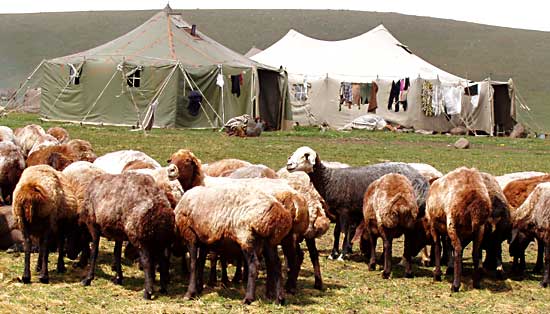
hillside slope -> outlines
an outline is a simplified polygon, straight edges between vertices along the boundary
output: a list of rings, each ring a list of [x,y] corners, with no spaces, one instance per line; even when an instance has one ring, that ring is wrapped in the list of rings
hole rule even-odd
[[[504,80],[513,77],[521,94],[533,110],[536,123],[550,131],[550,102],[546,97],[550,92],[550,85],[545,81],[550,75],[550,32],[531,31],[490,26],[457,21],[390,13],[314,10],[189,10],[182,13],[188,21],[198,25],[199,29],[225,45],[244,54],[252,45],[264,49],[280,38],[291,28],[313,37],[328,40],[337,40],[359,35],[382,23],[402,42],[406,44],[418,55],[433,64],[459,76],[478,81],[490,75],[493,79]],[[0,15],[0,87],[16,87],[42,59],[64,55],[91,48],[123,34],[141,24],[157,11],[129,11],[125,12],[85,12]]]

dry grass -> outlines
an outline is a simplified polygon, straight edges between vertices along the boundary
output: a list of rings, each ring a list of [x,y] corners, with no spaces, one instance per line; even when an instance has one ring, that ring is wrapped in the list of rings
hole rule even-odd
[[[325,291],[313,290],[313,272],[307,252],[298,282],[299,292],[294,296],[287,296],[287,306],[276,306],[263,299],[265,274],[261,274],[258,290],[258,300],[248,307],[239,304],[244,294],[243,286],[206,288],[199,300],[184,301],[182,297],[187,287],[187,279],[179,272],[180,259],[174,258],[171,265],[172,279],[168,294],[151,301],[142,301],[143,275],[136,265],[126,261],[123,267],[125,278],[123,286],[116,286],[111,282],[112,242],[102,239],[97,274],[91,286],[82,288],[80,281],[84,276],[84,271],[72,268],[68,261],[68,273],[59,275],[52,271],[49,286],[37,283],[37,274],[33,272],[33,283],[25,286],[17,281],[23,270],[23,255],[0,252],[0,313],[31,313],[184,313],[268,313],[272,312],[295,313],[432,313],[539,313],[550,312],[550,290],[539,288],[540,275],[529,273],[523,281],[509,279],[498,281],[488,274],[482,282],[482,290],[473,290],[471,283],[471,253],[465,252],[465,273],[461,293],[450,294],[450,281],[433,282],[430,268],[414,266],[415,279],[404,279],[403,268],[397,264],[402,251],[402,239],[397,240],[394,250],[394,272],[390,280],[382,280],[379,270],[370,272],[359,252],[354,254],[351,261],[339,262],[327,260],[332,241],[332,229],[317,242],[321,252],[321,267],[325,285]],[[240,158],[267,165],[276,169],[284,165],[287,156],[299,146],[309,145],[318,150],[324,159],[346,162],[354,165],[367,164],[387,160],[430,163],[444,172],[461,165],[473,166],[496,174],[524,170],[550,171],[550,146],[547,141],[488,138],[469,138],[473,143],[472,150],[460,151],[447,147],[457,138],[442,136],[426,136],[371,132],[336,133],[330,132],[320,134],[315,128],[297,131],[268,133],[259,138],[230,138],[213,131],[156,130],[149,136],[119,128],[93,128],[74,126],[65,126],[73,137],[90,140],[99,153],[129,148],[142,150],[162,162],[177,148],[188,147],[206,162],[226,157]],[[0,123],[14,127],[37,121],[33,115],[14,115]],[[533,267],[536,250],[533,244],[528,251],[528,269]],[[55,270],[56,254],[50,254],[50,269]],[[511,267],[505,244],[505,271]],[[32,268],[37,257],[32,255]]]

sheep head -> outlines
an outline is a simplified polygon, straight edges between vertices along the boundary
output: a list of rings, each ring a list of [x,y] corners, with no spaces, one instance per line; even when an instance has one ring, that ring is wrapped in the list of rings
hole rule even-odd
[[[317,154],[314,150],[306,146],[304,146],[297,149],[288,159],[286,167],[289,172],[299,171],[303,171],[307,173],[313,172],[314,165],[320,160]]]
[[[168,163],[174,164],[177,168],[179,173],[178,175],[178,179],[184,191],[188,190],[195,186],[204,185],[203,181],[204,175],[202,170],[201,161],[189,150],[185,149],[181,149],[171,155],[170,159],[167,160]]]

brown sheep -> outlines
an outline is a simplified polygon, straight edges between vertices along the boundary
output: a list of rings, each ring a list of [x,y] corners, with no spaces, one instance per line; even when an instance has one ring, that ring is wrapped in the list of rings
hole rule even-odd
[[[168,280],[169,257],[167,249],[172,243],[174,232],[174,213],[165,195],[151,176],[132,172],[127,172],[119,175],[105,174],[98,176],[89,185],[82,206],[80,221],[86,225],[92,239],[92,250],[90,266],[87,277],[82,281],[83,286],[89,285],[94,278],[100,239],[101,235],[115,241],[114,255],[116,276],[114,282],[121,285],[123,279],[121,261],[122,241],[128,241],[139,251],[145,279],[144,299],[150,299],[153,293],[153,288],[155,261],[159,261],[161,293],[165,293],[167,288]]]
[[[515,209],[522,205],[538,184],[546,182],[550,182],[550,174],[544,174],[546,175],[536,176],[510,181],[503,190],[503,192],[510,205]],[[517,241],[509,246],[510,253],[513,257],[513,270],[518,272],[521,274],[525,269],[525,250],[529,242],[533,240],[533,239],[520,232],[519,238],[523,241]],[[537,240],[538,249],[537,260],[533,272],[540,272],[543,268],[543,260],[544,248],[543,243],[539,240]]]
[[[504,190],[507,184],[515,180],[524,179],[545,175],[546,173],[542,172],[530,171],[524,171],[522,172],[518,172],[510,173],[495,177],[500,187]]]
[[[51,127],[45,132],[48,134],[52,136],[57,139],[60,144],[64,144],[68,142],[70,140],[69,133],[64,128],[60,127]]]
[[[129,170],[146,169],[153,169],[157,168],[152,164],[148,162],[140,160],[134,160],[127,163],[122,170],[122,172],[129,171]]]
[[[130,150],[121,150],[119,151],[111,152],[99,157],[93,161],[94,164],[108,173],[114,174],[118,174],[122,173],[123,168],[129,163],[135,160],[140,160],[149,163],[155,167],[153,168],[160,168],[161,166],[156,160],[144,153],[140,151]]]
[[[524,179],[515,180],[508,183],[503,190],[505,196],[508,201],[513,208],[517,208],[526,200],[529,195],[539,183],[546,182],[550,182],[550,174],[544,174],[546,175],[537,176]]]
[[[47,164],[53,167],[57,170],[61,171],[70,164],[76,161],[84,161],[93,162],[96,156],[91,149],[91,144],[88,149],[89,142],[80,140],[73,140],[68,143],[44,147],[30,153],[27,159],[27,165],[30,166],[41,164]]]
[[[23,283],[30,283],[31,277],[30,270],[31,236],[38,237],[40,249],[39,259],[41,273],[39,278],[42,283],[49,283],[48,266],[48,241],[57,236],[59,253],[57,267],[58,272],[65,271],[63,260],[64,251],[64,233],[70,227],[76,225],[77,213],[77,201],[73,190],[64,174],[46,165],[29,166],[24,172],[14,191],[13,212],[17,226],[23,233],[24,238],[25,262],[24,270],[22,279]]]
[[[384,269],[382,276],[385,280],[391,275],[392,244],[393,239],[399,237],[403,234],[408,238],[410,233],[415,231],[414,228],[419,215],[419,210],[416,202],[416,198],[413,187],[409,181],[405,176],[398,174],[386,174],[369,185],[364,197],[363,211],[365,230],[369,238],[371,251],[370,256],[370,268],[373,269],[376,263],[376,241],[379,235],[383,238],[384,254]],[[405,271],[405,277],[412,277],[411,263],[413,255],[409,247],[404,247],[404,253],[406,270]],[[409,242],[406,238],[405,244]]]
[[[10,204],[13,200],[12,195],[16,185],[25,167],[25,161],[23,153],[19,147],[13,143],[8,141],[2,141],[0,144],[0,185],[2,200],[4,204]]]
[[[8,141],[6,142],[11,142],[15,144],[15,137],[14,133],[12,129],[6,126],[0,126],[0,141],[3,142]]]
[[[178,180],[184,192],[196,186],[200,186],[204,185],[204,175],[201,162],[190,150],[184,149],[180,149],[172,154],[170,158],[167,162],[175,165],[178,169],[179,175]]]
[[[14,218],[11,206],[2,206],[0,209],[0,250],[6,250],[14,247],[16,251],[20,251],[24,241],[21,231],[17,229],[15,225]]]
[[[441,235],[448,235],[454,251],[454,276],[452,286],[452,292],[459,291],[462,269],[462,254],[463,248],[469,241],[473,241],[473,247],[472,251],[474,268],[473,281],[473,288],[480,288],[480,274],[479,264],[482,240],[486,223],[491,212],[491,200],[482,177],[477,169],[461,167],[434,181],[430,188],[426,203],[426,217],[429,229],[435,245],[435,259],[434,280],[441,281]]]
[[[186,192],[176,208],[176,227],[180,238],[188,246],[190,254],[190,278],[186,298],[195,297],[202,289],[202,275],[207,248],[219,244],[224,246],[228,243],[235,243],[241,248],[248,266],[248,280],[246,294],[243,303],[250,304],[255,298],[255,283],[258,273],[258,256],[263,249],[265,254],[268,274],[266,292],[267,298],[276,297],[278,302],[284,302],[284,297],[280,282],[281,272],[276,246],[286,237],[292,227],[292,218],[290,214],[276,199],[269,195],[258,191],[247,191],[236,185],[219,185],[207,187],[196,187]],[[201,256],[197,257],[197,248]]]
[[[252,164],[248,162],[243,160],[235,159],[229,158],[231,159],[225,159],[219,160],[204,166],[203,172],[206,175],[214,177],[228,176],[235,170],[242,167],[251,166]]]
[[[550,182],[545,182],[537,185],[525,201],[512,215],[513,227],[511,245],[517,241],[521,241],[518,237],[519,233],[523,233],[526,238],[535,238],[544,244],[545,266],[544,275],[541,284],[542,287],[547,287],[550,282]]]

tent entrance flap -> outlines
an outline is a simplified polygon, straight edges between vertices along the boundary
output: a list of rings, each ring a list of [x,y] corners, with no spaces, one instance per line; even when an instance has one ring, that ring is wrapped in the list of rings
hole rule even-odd
[[[514,126],[515,122],[512,118],[511,113],[511,100],[509,94],[509,88],[507,84],[493,84],[494,94],[494,118],[495,128],[498,128],[498,130],[506,132],[511,132]]]
[[[269,129],[280,129],[282,117],[280,88],[279,87],[279,78],[280,74],[277,72],[258,69],[258,73],[260,86],[259,101],[259,115],[262,120],[266,121]]]

